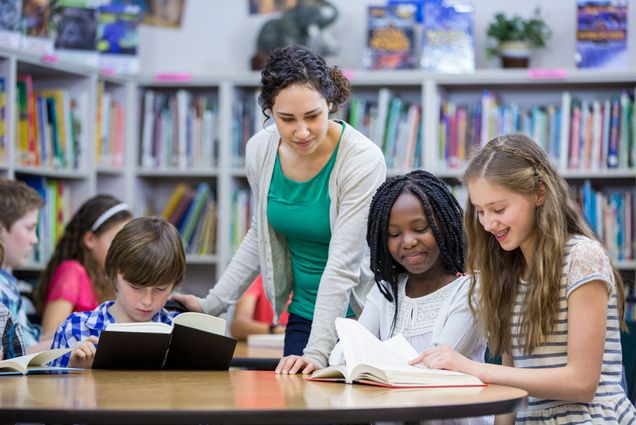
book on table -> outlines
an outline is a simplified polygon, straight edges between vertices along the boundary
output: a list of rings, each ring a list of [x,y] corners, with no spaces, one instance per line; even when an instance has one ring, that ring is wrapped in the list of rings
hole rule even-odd
[[[208,370],[225,370],[229,368],[236,344],[236,340],[225,335],[225,320],[211,315],[193,312],[186,312],[175,317],[172,326],[159,322],[112,323],[101,333],[92,368],[101,369],[171,369]]]
[[[48,363],[62,356],[71,351],[71,348],[59,348],[57,349],[47,350],[0,361],[0,375],[33,374],[60,373],[65,373],[85,370],[78,368],[56,367],[47,366]]]
[[[408,365],[408,361],[419,355],[401,334],[382,342],[354,319],[337,318],[336,323],[336,329],[342,348],[345,364],[330,366],[316,371],[307,379],[319,381],[330,381],[365,384],[389,387],[457,387],[486,386],[476,377],[457,372],[445,370],[429,369],[421,365],[417,366]]]

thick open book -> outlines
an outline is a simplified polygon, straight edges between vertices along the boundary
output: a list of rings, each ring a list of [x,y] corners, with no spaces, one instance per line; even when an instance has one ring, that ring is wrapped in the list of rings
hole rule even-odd
[[[75,368],[57,367],[45,366],[50,362],[62,356],[71,351],[71,348],[57,348],[59,349],[48,350],[0,361],[0,375],[23,374],[49,373],[56,372],[60,372],[79,371],[84,369]]]
[[[228,370],[236,344],[236,339],[225,336],[225,320],[210,315],[193,312],[187,312],[176,316],[172,326],[158,322],[128,323],[111,323],[101,334],[92,368],[105,369],[162,369]]]
[[[401,334],[382,342],[355,320],[339,318],[335,321],[346,364],[331,366],[313,372],[309,380],[334,381],[343,381],[347,383],[359,383],[390,387],[433,387],[484,386],[485,384],[475,377],[457,372],[443,370],[429,369],[422,366],[411,366],[407,362],[419,355]]]

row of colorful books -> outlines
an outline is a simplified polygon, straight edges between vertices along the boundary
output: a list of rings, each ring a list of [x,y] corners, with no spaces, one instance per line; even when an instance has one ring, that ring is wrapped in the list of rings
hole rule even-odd
[[[190,91],[181,89],[174,92],[167,92],[155,90],[146,90],[144,96],[143,117],[140,165],[145,168],[203,169],[212,167],[217,163],[218,141],[218,116],[215,96],[206,94],[194,95]]]
[[[177,228],[181,236],[186,254],[204,255],[216,253],[216,226],[217,210],[215,196],[206,182],[200,182],[196,188],[184,183],[177,184],[161,214],[165,218]]]
[[[138,29],[144,14],[139,2],[135,3],[105,0],[59,0],[54,2],[49,0],[12,0],[3,2],[3,7],[0,11],[0,45],[47,55],[56,55],[93,66],[99,66],[112,72],[131,73],[137,72],[139,67],[137,52],[139,42]]]
[[[71,203],[71,188],[61,180],[54,179],[37,176],[19,176],[19,179],[23,181],[31,187],[35,189],[44,201],[43,208],[40,209],[37,230],[38,242],[34,250],[33,257],[34,264],[47,262],[54,251],[58,240],[62,235],[66,224],[72,215],[73,209]]]
[[[104,82],[100,80],[98,87],[96,133],[96,146],[95,150],[96,160],[96,164],[106,167],[118,168],[123,166],[124,162],[125,113],[125,109],[122,103],[114,98],[110,92],[105,91]]]
[[[477,102],[464,104],[448,101],[442,102],[439,121],[438,158],[451,169],[461,168],[474,150],[497,135],[515,132],[522,132],[534,138],[562,170],[575,170],[636,169],[636,126],[634,122],[634,98],[625,91],[603,100],[579,100],[567,92],[562,92],[560,104],[549,104],[526,106],[513,102],[503,102],[495,92],[485,91]]]
[[[85,110],[85,93],[74,93],[70,90],[64,89],[51,89],[35,90],[32,75],[19,75],[16,83],[17,93],[16,97],[18,117],[16,132],[17,157],[17,163],[26,166],[48,167],[58,169],[75,169],[79,168],[81,128],[79,116],[80,111]]]
[[[419,102],[411,102],[393,94],[388,88],[381,88],[378,92],[377,100],[356,96],[352,99],[348,109],[344,113],[344,119],[376,143],[383,151],[387,165],[391,169],[411,169],[421,166],[422,124],[421,108]]]
[[[7,152],[8,144],[7,146],[6,124],[7,112],[6,108],[7,104],[6,85],[6,80],[2,77],[0,77],[0,161],[4,162],[7,158]]]
[[[232,247],[235,251],[239,246],[245,235],[249,229],[251,221],[253,202],[249,187],[240,187],[233,190],[232,201],[232,206],[231,241]]]
[[[593,188],[590,181],[586,180],[577,190],[577,196],[583,215],[598,237],[604,241],[612,258],[619,260],[634,260],[634,232],[636,228],[635,217],[636,208],[635,204],[636,192],[633,186],[628,188],[601,191]]]
[[[245,149],[248,139],[265,126],[265,119],[258,105],[257,99],[258,93],[253,91],[243,90],[236,93],[236,101],[233,108],[232,131],[232,150],[233,166],[240,167],[244,165]]]

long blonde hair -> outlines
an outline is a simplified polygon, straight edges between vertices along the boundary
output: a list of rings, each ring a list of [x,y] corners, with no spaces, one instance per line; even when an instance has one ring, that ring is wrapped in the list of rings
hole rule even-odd
[[[463,177],[464,184],[481,177],[490,184],[512,192],[529,195],[535,193],[543,185],[545,192],[544,203],[535,209],[536,224],[534,253],[526,278],[532,283],[526,295],[519,333],[525,354],[531,353],[553,329],[559,308],[559,294],[565,247],[568,238],[573,235],[583,235],[594,240],[598,239],[580,214],[567,183],[558,173],[540,146],[530,138],[522,134],[510,134],[495,138],[486,144],[469,163]],[[519,281],[526,268],[525,260],[520,249],[505,251],[496,240],[480,223],[474,207],[469,200],[466,205],[464,222],[468,237],[466,270],[472,276],[469,295],[470,307],[488,335],[489,348],[492,353],[500,354],[511,351],[511,320]],[[624,329],[624,287],[620,276],[612,263],[612,268],[617,287],[617,299],[620,323]]]

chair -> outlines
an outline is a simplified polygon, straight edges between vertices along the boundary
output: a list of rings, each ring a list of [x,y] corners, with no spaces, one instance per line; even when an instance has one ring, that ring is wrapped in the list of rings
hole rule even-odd
[[[635,377],[636,369],[636,321],[627,321],[627,325],[629,329],[629,332],[621,332],[622,357],[622,361],[624,369],[626,381],[626,390],[628,397],[633,404],[636,398],[636,381]]]

